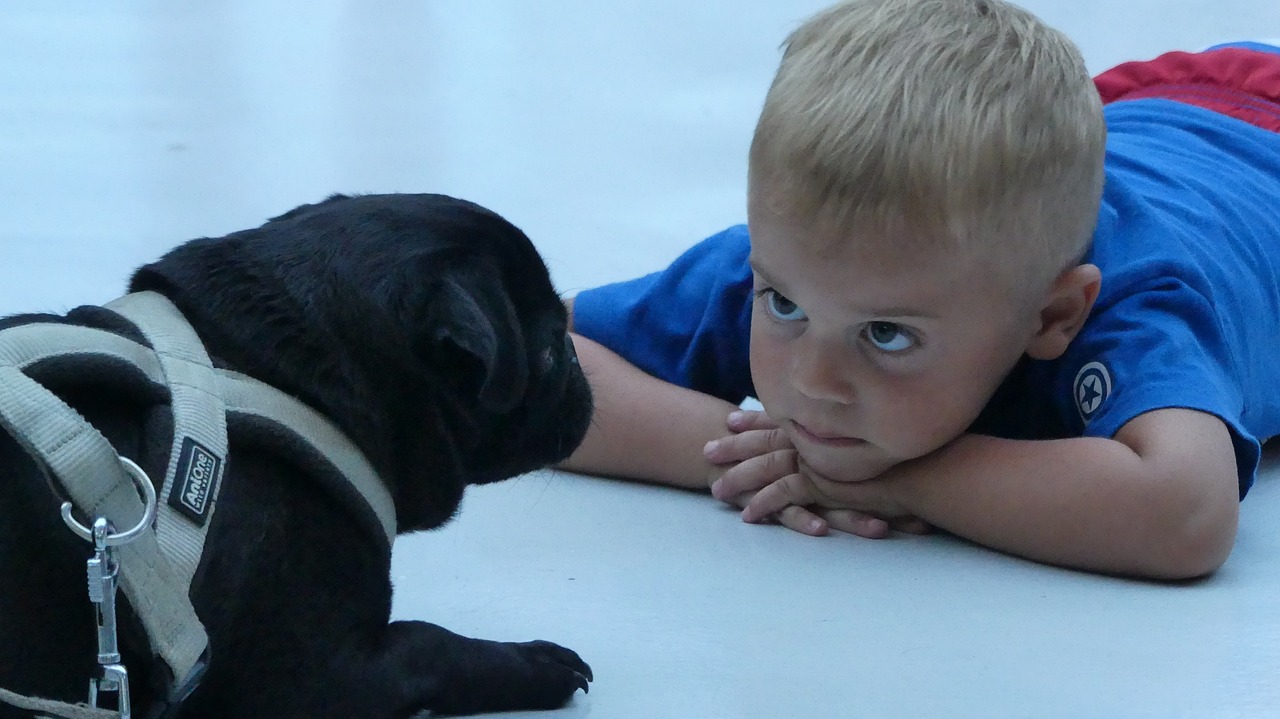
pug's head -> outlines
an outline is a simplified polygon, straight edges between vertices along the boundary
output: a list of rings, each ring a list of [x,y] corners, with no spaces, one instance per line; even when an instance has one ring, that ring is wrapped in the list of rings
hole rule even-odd
[[[395,493],[400,531],[440,526],[455,513],[465,485],[498,481],[566,459],[581,441],[591,417],[591,394],[566,333],[567,315],[539,253],[520,230],[496,214],[472,203],[439,195],[335,195],[322,203],[301,206],[255,229],[188,242],[134,274],[130,291],[154,290],[165,294],[184,312],[217,362],[259,378],[302,399],[332,419],[362,450]]]

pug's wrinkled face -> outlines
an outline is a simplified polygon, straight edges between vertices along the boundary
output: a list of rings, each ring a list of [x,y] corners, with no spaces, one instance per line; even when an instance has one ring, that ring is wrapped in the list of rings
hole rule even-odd
[[[558,311],[543,306],[525,335],[528,378],[525,395],[511,410],[498,416],[481,438],[473,453],[471,482],[477,484],[488,483],[527,472],[562,461],[574,451],[585,436],[592,414],[591,392],[567,333],[563,306],[557,299]]]
[[[443,378],[459,402],[472,404],[473,430],[458,441],[465,448],[468,483],[483,484],[525,473],[566,459],[582,441],[592,415],[592,397],[567,331],[568,320],[564,303],[554,289],[543,260],[524,233],[493,213],[469,206],[458,225],[443,231],[459,241],[451,254],[450,271],[436,279],[436,290],[429,298],[428,334],[433,340],[423,354],[425,362],[444,369]]]
[[[566,333],[567,315],[541,257],[526,235],[499,215],[472,203],[437,194],[332,196],[324,202],[301,206],[252,230],[187,243],[135,274],[132,290],[157,289],[172,297],[220,360],[302,399],[329,417],[352,438],[395,492],[400,531],[439,526],[456,512],[465,485],[493,482],[564,460],[582,440],[592,415],[591,394]]]

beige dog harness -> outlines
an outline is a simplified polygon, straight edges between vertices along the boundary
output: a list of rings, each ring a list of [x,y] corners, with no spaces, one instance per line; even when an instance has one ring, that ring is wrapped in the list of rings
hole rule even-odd
[[[342,475],[367,502],[391,545],[395,538],[396,518],[392,495],[357,447],[326,418],[301,401],[247,375],[214,367],[195,332],[170,300],[152,291],[126,295],[105,306],[135,324],[151,347],[101,329],[51,323],[19,325],[0,332],[0,425],[22,445],[68,502],[63,505],[63,519],[80,536],[96,545],[88,570],[90,600],[99,607],[99,676],[91,678],[88,704],[72,704],[22,696],[0,689],[0,700],[24,709],[72,719],[130,718],[128,679],[115,644],[114,596],[116,577],[145,629],[155,655],[168,667],[173,681],[168,702],[174,707],[195,688],[208,661],[208,639],[188,596],[216,505],[228,449],[227,416],[264,420],[290,436],[336,474]],[[119,456],[107,440],[76,411],[25,373],[41,360],[66,356],[89,356],[126,364],[155,386],[168,388],[173,416],[173,442],[164,480],[150,498],[151,481],[131,462]],[[115,693],[115,710],[99,708],[99,694]],[[72,508],[94,523],[91,529],[74,520]],[[113,527],[135,527],[118,534]]]

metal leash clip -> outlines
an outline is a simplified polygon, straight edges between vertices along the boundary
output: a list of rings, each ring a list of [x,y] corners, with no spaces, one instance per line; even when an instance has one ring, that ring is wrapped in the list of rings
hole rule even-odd
[[[124,457],[118,458],[139,488],[145,501],[144,514],[138,525],[126,532],[115,533],[114,528],[105,517],[97,517],[91,528],[85,527],[72,517],[72,503],[64,502],[61,506],[61,515],[65,524],[78,536],[94,545],[94,556],[87,561],[88,596],[96,609],[98,644],[98,676],[90,679],[88,703],[93,708],[103,708],[100,703],[104,695],[115,695],[114,709],[121,719],[131,719],[131,706],[127,671],[122,664],[118,646],[115,603],[119,565],[114,549],[137,538],[153,524],[157,509],[157,498],[155,489],[145,472],[135,463]]]

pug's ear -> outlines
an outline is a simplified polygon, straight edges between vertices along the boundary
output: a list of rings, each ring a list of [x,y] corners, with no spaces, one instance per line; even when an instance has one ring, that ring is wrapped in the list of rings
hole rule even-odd
[[[494,412],[504,412],[514,408],[525,394],[528,378],[528,366],[525,360],[524,338],[512,303],[497,282],[477,282],[475,289],[468,289],[451,278],[444,278],[438,286],[438,293],[433,299],[432,326],[429,330],[436,346],[449,342],[474,358],[482,369],[483,375],[478,391],[478,399],[485,408]]]

